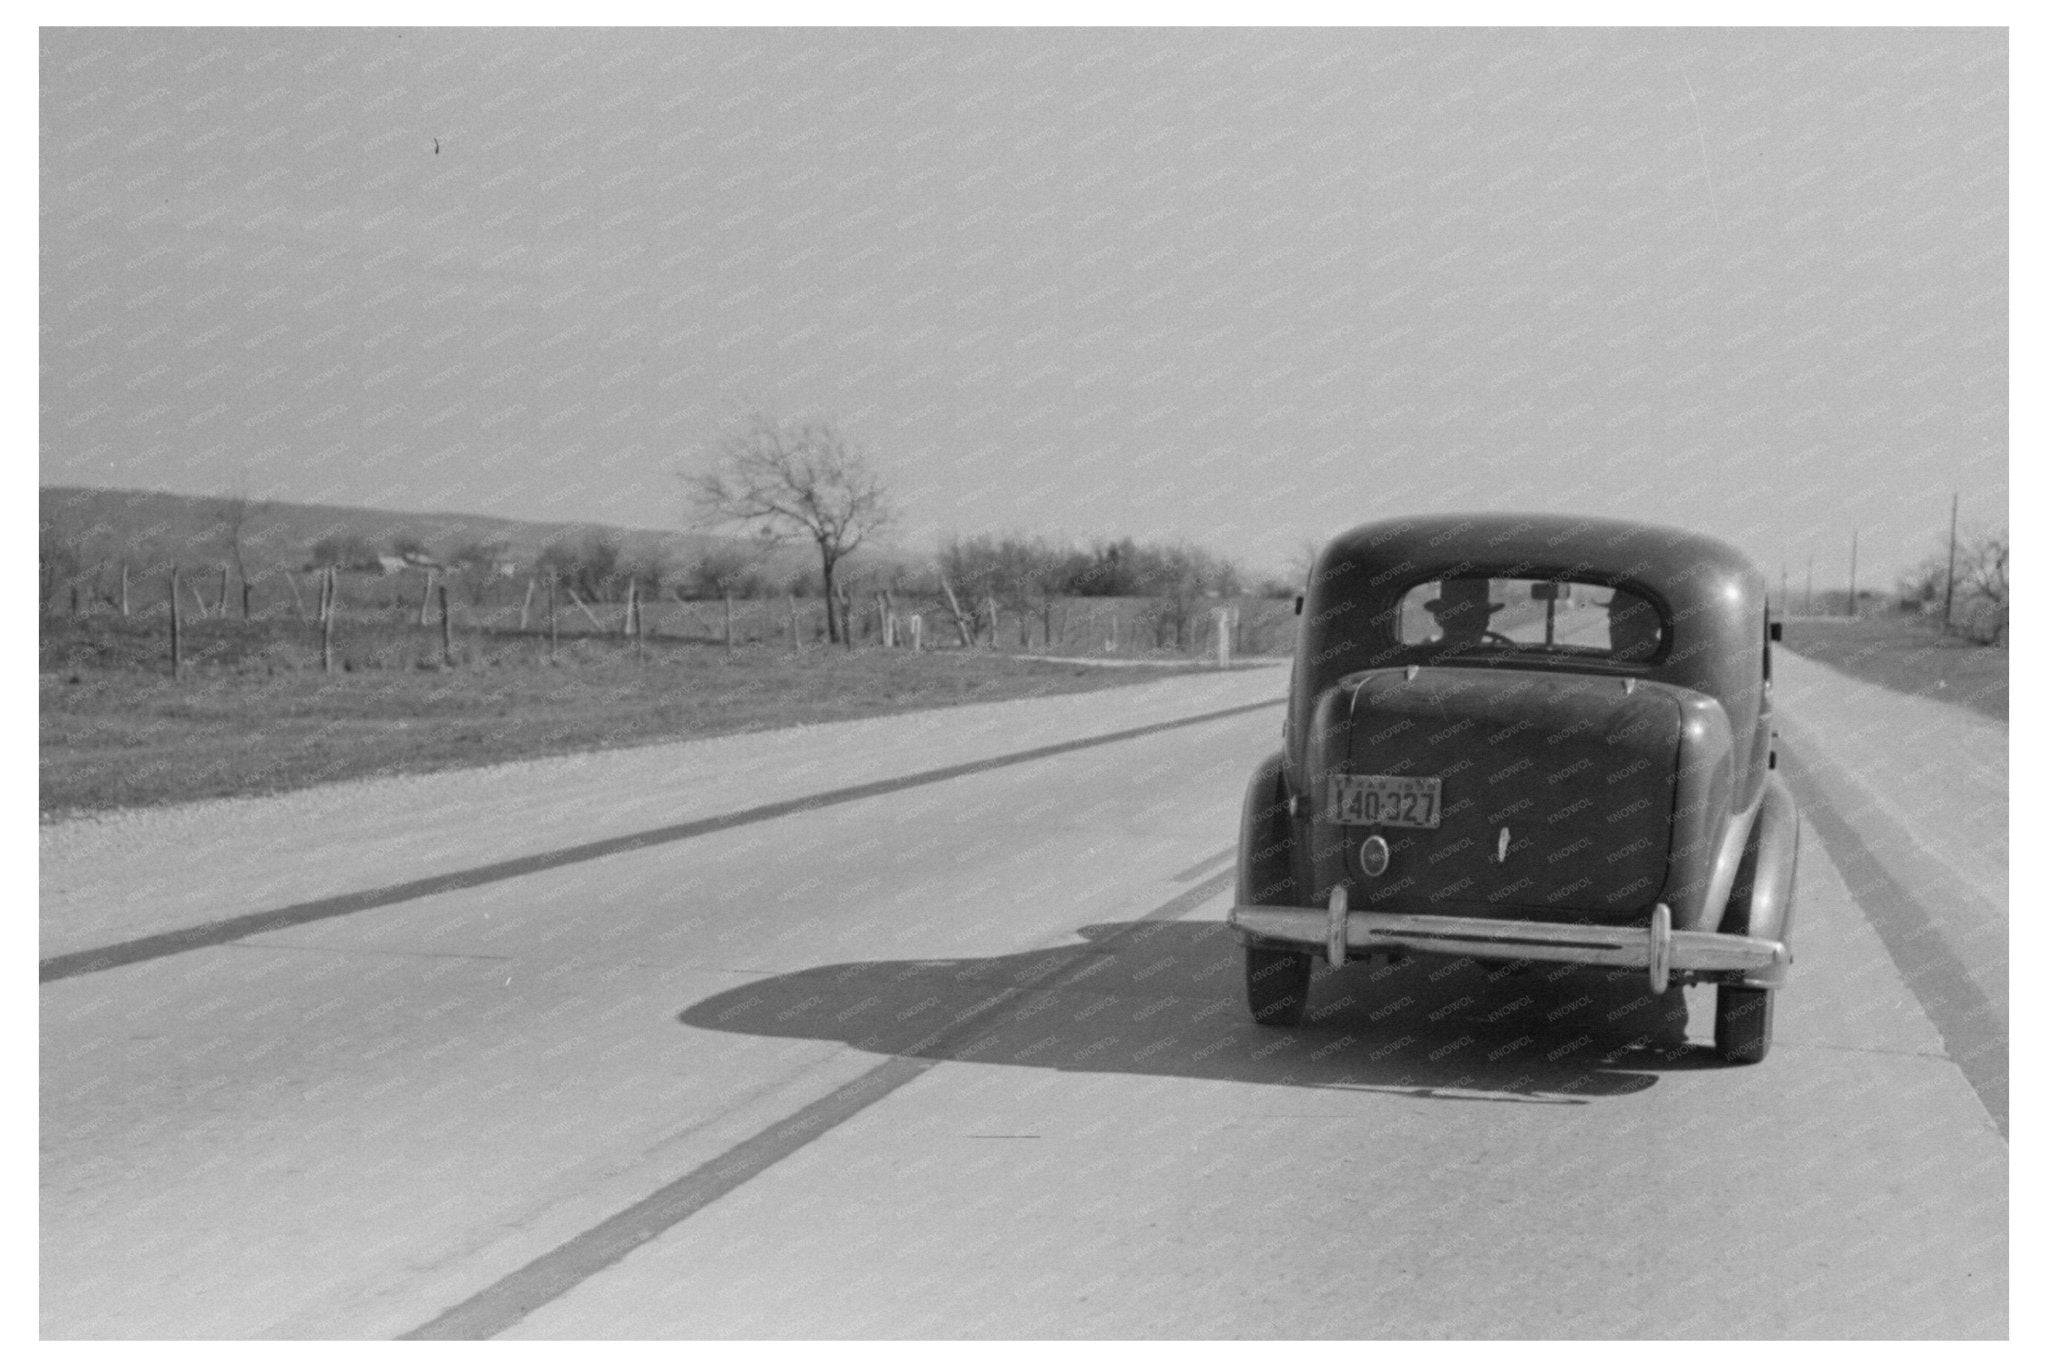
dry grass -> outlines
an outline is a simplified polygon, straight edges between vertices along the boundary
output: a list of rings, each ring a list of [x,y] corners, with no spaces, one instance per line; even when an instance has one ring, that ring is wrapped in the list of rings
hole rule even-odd
[[[103,617],[46,624],[42,645],[40,797],[46,815],[287,790],[340,779],[423,772],[534,757],[972,703],[1084,691],[1138,682],[1195,666],[1116,670],[1036,661],[978,650],[911,654],[905,651],[746,648],[729,657],[721,647],[659,640],[638,653],[619,639],[567,639],[551,665],[543,641],[525,637],[473,637],[461,643],[457,668],[439,668],[439,636],[433,631],[351,628],[346,673],[309,669],[308,628],[291,623],[195,623],[182,681],[167,676],[163,633],[140,622]]]
[[[1784,645],[1803,656],[1855,677],[1897,691],[1953,703],[2002,722],[2009,720],[2009,653],[2005,648],[1974,645],[1956,636],[1945,636],[1924,617],[1890,614],[1860,618],[1795,618],[1786,623]]]

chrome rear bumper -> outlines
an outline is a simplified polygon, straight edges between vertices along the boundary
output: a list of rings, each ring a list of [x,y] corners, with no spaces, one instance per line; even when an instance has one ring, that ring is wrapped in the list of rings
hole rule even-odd
[[[1232,908],[1228,922],[1250,938],[1320,950],[1334,967],[1349,956],[1397,949],[1420,953],[1494,960],[1542,960],[1647,970],[1653,992],[1665,991],[1672,973],[1742,973],[1791,963],[1790,949],[1778,941],[1712,932],[1671,930],[1669,907],[1658,903],[1647,927],[1619,927],[1349,911],[1345,887],[1338,886],[1327,908],[1246,905]]]

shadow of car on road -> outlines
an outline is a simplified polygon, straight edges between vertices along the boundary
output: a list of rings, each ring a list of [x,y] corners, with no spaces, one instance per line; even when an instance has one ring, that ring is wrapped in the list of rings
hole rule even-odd
[[[1710,1066],[1711,1054],[1687,1044],[1684,994],[1651,995],[1638,979],[1569,966],[1480,964],[1468,961],[1418,959],[1392,966],[1358,963],[1316,978],[1308,1024],[1293,1030],[1264,1029],[1249,1021],[1243,996],[1240,949],[1233,932],[1222,924],[1136,921],[1084,926],[1082,943],[988,958],[839,963],[768,977],[707,998],[679,1013],[679,1022],[695,1028],[772,1037],[840,1041],[871,1053],[1072,1071],[1172,1076],[1298,1087],[1372,1090],[1436,1099],[1576,1104],[1643,1091],[1664,1071]]]

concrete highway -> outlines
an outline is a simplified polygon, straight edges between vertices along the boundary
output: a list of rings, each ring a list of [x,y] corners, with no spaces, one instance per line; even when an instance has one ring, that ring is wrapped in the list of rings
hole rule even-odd
[[[1277,744],[1284,667],[1095,692],[66,824],[43,832],[41,1312],[45,1337],[2002,1337],[2007,1330],[2003,883],[1959,819],[1897,859],[1867,744],[1833,748],[1835,707],[1890,708],[1782,655],[1791,771],[1807,810],[1794,967],[1769,1060],[1748,1069],[1713,1062],[1709,990],[1651,997],[1631,979],[1420,962],[1320,976],[1312,1025],[1281,1033],[1248,1022],[1227,911],[1238,802],[1252,765]],[[1952,708],[1909,721],[1970,734],[1984,761],[1952,781],[1979,806],[2004,780],[2002,748]],[[1940,870],[1973,870],[1962,894]]]

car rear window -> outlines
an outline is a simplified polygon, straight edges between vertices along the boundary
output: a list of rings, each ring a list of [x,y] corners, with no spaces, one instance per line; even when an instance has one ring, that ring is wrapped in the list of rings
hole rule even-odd
[[[1647,598],[1613,586],[1569,581],[1470,577],[1446,577],[1413,586],[1402,596],[1397,628],[1401,644],[1445,650],[1600,658],[1628,662],[1651,660],[1660,654],[1669,630],[1659,609]]]

